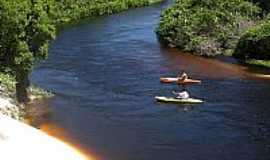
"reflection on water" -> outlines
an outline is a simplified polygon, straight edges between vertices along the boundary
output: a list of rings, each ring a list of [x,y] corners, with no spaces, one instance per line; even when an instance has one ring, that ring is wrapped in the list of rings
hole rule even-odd
[[[98,18],[74,27],[62,32],[51,46],[49,59],[34,70],[32,77],[32,82],[57,94],[54,98],[48,101],[52,113],[47,124],[64,128],[64,132],[68,134],[68,138],[74,140],[101,160],[160,160],[167,159],[176,160],[183,159],[188,160],[199,159],[216,160],[239,159],[252,160],[256,159],[268,160],[270,152],[269,146],[270,120],[270,84],[267,79],[258,78],[246,67],[241,66],[236,63],[228,64],[216,59],[208,59],[178,52],[174,49],[167,49],[160,46],[155,37],[154,29],[158,21],[160,12],[168,4],[161,4],[138,9],[107,17]],[[159,76],[175,76],[181,69],[185,69],[193,78],[202,79],[203,83],[197,86],[190,86],[189,91],[191,96],[204,99],[206,103],[194,106],[186,106],[175,104],[166,104],[158,103],[154,100],[154,96],[161,95],[171,95],[171,91],[178,88],[173,85],[164,85],[159,83]],[[53,134],[62,131],[52,130]]]

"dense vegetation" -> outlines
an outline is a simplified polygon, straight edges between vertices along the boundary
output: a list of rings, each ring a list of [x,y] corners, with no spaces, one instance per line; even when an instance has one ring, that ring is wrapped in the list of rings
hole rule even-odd
[[[27,92],[26,88],[30,85],[28,78],[28,75],[31,71],[33,64],[37,61],[45,58],[47,54],[48,46],[49,42],[53,37],[54,39],[55,31],[54,25],[51,22],[49,15],[50,11],[47,5],[42,1],[14,0],[13,1],[7,0],[0,0],[0,6],[1,10],[0,15],[1,19],[0,20],[0,57],[1,69],[14,75],[17,83],[16,84],[17,96],[20,101],[23,102],[27,101]]]
[[[257,4],[261,7],[263,11],[262,14],[262,19],[254,26],[250,27],[247,31],[243,33],[240,39],[234,52],[235,57],[243,60],[249,64],[255,65],[258,66],[270,67],[270,62],[269,64],[270,56],[270,13],[267,17],[267,15],[270,10],[270,2],[267,0],[253,0],[251,1]]]
[[[263,10],[267,12],[268,11],[270,11],[270,1],[268,0],[251,0],[251,2],[258,4]]]
[[[160,23],[156,31],[161,41],[165,44],[202,55],[211,56],[227,52],[232,50],[236,47],[238,40],[243,32],[248,28],[252,26],[261,12],[260,8],[252,3],[244,0],[176,0],[172,7],[169,8],[162,13]]]
[[[269,66],[270,54],[270,2],[267,0],[176,0],[172,7],[169,8],[162,13],[160,23],[156,31],[161,42],[172,47],[177,47],[184,50],[193,52],[200,55],[213,56],[219,54],[232,55],[250,64],[258,66]]]
[[[50,41],[55,37],[57,29],[64,24],[88,17],[110,14],[124,10],[133,7],[144,6],[157,0],[80,0],[76,1],[72,0],[0,0],[0,71],[4,75],[8,74],[16,78],[16,93],[19,102],[28,102],[28,94],[27,90],[30,85],[28,76],[32,69],[34,64],[46,58],[48,53],[48,48]]]
[[[261,60],[264,59],[270,59],[270,22],[269,18],[266,18],[266,19],[260,22],[256,26],[252,27],[245,32],[240,39],[235,50],[234,56],[238,58],[246,60],[251,59],[257,59]]]

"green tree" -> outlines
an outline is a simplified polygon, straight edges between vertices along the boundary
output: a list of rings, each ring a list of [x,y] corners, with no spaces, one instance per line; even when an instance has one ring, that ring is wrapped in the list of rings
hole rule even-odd
[[[16,92],[17,98],[19,102],[27,102],[28,100],[27,88],[28,88],[30,84],[28,76],[32,69],[34,63],[41,60],[45,59],[47,55],[48,51],[48,45],[50,40],[54,38],[55,32],[55,27],[51,24],[48,12],[50,12],[48,9],[49,5],[43,5],[50,1],[42,0],[1,0],[0,6],[1,10],[0,14],[1,20],[0,19],[1,24],[0,29],[1,34],[0,41],[1,46],[0,50],[1,56],[1,64],[11,69],[12,74],[14,74],[16,78]]]

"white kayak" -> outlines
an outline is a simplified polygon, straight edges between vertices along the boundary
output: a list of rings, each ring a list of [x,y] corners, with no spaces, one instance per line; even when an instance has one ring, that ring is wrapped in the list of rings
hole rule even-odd
[[[171,97],[157,96],[156,95],[155,99],[160,102],[176,103],[192,104],[204,103],[203,102],[205,101],[198,99],[190,98],[184,99],[180,99]]]

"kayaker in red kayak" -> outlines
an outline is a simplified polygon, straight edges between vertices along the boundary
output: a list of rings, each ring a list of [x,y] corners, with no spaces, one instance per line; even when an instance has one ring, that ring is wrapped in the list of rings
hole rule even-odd
[[[188,75],[187,74],[184,70],[181,72],[182,73],[178,75],[177,78],[178,79],[177,82],[178,85],[184,87],[182,88],[187,88],[185,87],[185,83],[184,82],[188,79]]]
[[[182,71],[181,74],[174,78],[175,77],[161,77],[160,80],[161,83],[175,83],[175,82],[179,84],[180,86],[180,84],[185,85],[189,85],[200,84],[201,82],[200,80],[190,79],[185,71]]]

